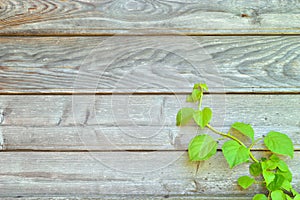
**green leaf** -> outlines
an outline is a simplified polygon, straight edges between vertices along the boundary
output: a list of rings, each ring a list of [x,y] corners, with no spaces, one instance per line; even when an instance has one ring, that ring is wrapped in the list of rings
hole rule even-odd
[[[217,148],[217,143],[210,135],[204,134],[203,135],[199,135],[193,138],[189,144],[188,151],[190,160],[193,161],[200,161],[209,159],[212,156],[216,154]]]
[[[277,163],[271,160],[267,160],[261,163],[262,167],[262,170],[275,170],[277,167]]]
[[[208,88],[206,84],[204,83],[197,83],[196,85],[195,83],[193,89],[196,89],[201,88],[203,90],[209,91],[208,90]]]
[[[187,96],[187,97],[186,101],[189,102],[196,102],[200,100],[200,99],[203,94],[200,90],[196,89],[193,89],[192,94]]]
[[[249,171],[252,176],[259,176],[262,172],[261,164],[259,163],[252,163],[249,167]]]
[[[275,178],[274,179],[271,183],[267,185],[267,188],[271,191],[279,190],[280,189],[282,185],[285,180],[285,179],[282,175],[278,174],[275,174]]]
[[[194,101],[194,102],[200,100],[201,96],[203,95],[202,92],[197,89],[194,89],[191,95],[192,95],[192,97]]]
[[[176,125],[179,126],[187,124],[193,117],[194,111],[194,109],[190,108],[183,108],[179,110],[176,117]]]
[[[196,83],[195,85],[194,83],[193,89],[199,89],[200,88],[200,84],[202,83]]]
[[[194,112],[193,117],[196,123],[202,128],[204,128],[211,120],[212,116],[212,112],[210,108],[206,107],[201,111],[197,110],[199,111]]]
[[[192,103],[197,102],[193,100],[192,95],[188,95],[186,99],[187,102],[194,102]]]
[[[269,161],[270,160],[277,163],[278,161],[279,163],[280,159],[277,155],[273,154],[269,157]]]
[[[235,166],[248,161],[249,159],[249,149],[241,145],[237,142],[232,140],[225,142],[223,146],[222,147],[222,151],[224,156],[228,163],[230,167],[231,168],[233,168]]]
[[[290,170],[285,171],[281,171],[279,168],[276,173],[281,175],[287,180],[290,182],[292,181],[292,174]]]
[[[300,195],[298,193],[294,198],[294,200],[300,200]]]
[[[244,189],[246,189],[252,185],[255,181],[254,179],[248,176],[243,176],[239,178],[238,179],[238,184]]]
[[[285,194],[285,196],[286,200],[292,200],[292,198],[287,194]]]
[[[263,173],[262,173],[265,180],[266,181],[266,185],[269,185],[275,178],[275,174],[273,172],[264,170],[263,169]]]
[[[286,135],[278,132],[272,131],[267,134],[268,135],[264,138],[264,142],[268,149],[274,153],[285,155],[287,155],[293,158],[294,151],[293,144],[290,138]]]
[[[254,140],[254,131],[250,124],[247,124],[239,122],[235,122],[231,127],[235,129],[244,135],[248,137],[252,140],[253,143]]]
[[[289,167],[288,166],[283,160],[279,160],[279,162],[277,164],[278,168],[283,172],[285,172],[289,171]]]
[[[291,184],[288,180],[285,179],[281,187],[286,190],[289,191],[292,189],[292,185]]]
[[[204,84],[200,84],[200,87],[204,90],[208,91],[208,89],[207,85],[203,83]]]
[[[268,198],[263,194],[256,194],[253,198],[252,200],[268,200]]]
[[[282,192],[284,191],[278,190],[274,191],[271,193],[271,196],[272,200],[285,200],[285,194]]]

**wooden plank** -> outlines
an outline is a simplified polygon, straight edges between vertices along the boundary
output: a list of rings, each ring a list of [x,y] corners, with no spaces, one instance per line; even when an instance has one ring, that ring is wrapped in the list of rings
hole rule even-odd
[[[237,186],[236,180],[240,176],[248,174],[248,165],[241,165],[230,170],[220,152],[212,159],[201,163],[197,172],[197,164],[188,161],[187,152],[96,152],[92,153],[88,152],[2,152],[0,158],[2,165],[0,165],[0,183],[1,181],[0,194],[1,197],[15,197],[19,196],[24,197],[96,197],[100,198],[106,195],[141,198],[146,198],[152,196],[162,197],[175,196],[194,197],[196,196],[214,199],[221,196],[227,200],[232,196],[250,199],[256,193],[264,191],[259,185],[252,186],[249,190],[243,190]],[[299,183],[300,181],[299,170],[300,153],[296,152],[293,160],[285,159],[293,173],[293,185],[299,191]]]
[[[267,34],[299,34],[299,3],[291,0],[282,1],[278,0],[270,1],[252,1],[205,0],[201,1],[195,0],[157,1],[113,1],[109,0],[101,1],[92,0],[78,1],[61,1],[57,0],[47,1],[36,0],[30,1],[28,0],[20,2],[15,0],[1,1],[0,33],[3,35],[60,35],[72,34],[83,35],[91,34],[95,35],[120,34],[130,34],[135,33],[141,30],[154,34],[169,34],[175,31],[186,34]]]
[[[146,126],[139,126],[138,128],[129,126],[114,127],[89,125],[82,127],[66,127],[62,126],[54,127],[38,127],[16,126],[2,126],[0,129],[4,135],[3,150],[30,150],[75,151],[84,150],[93,151],[104,150],[108,151],[131,150],[186,150],[190,141],[197,133],[210,134],[216,139],[220,138],[218,135],[214,134],[206,129],[201,131],[197,131],[197,127],[191,126],[180,128],[173,126],[160,127]],[[273,130],[287,134],[293,141],[295,150],[300,150],[299,127],[263,126],[254,127],[256,133],[255,137],[258,138]],[[262,140],[253,147],[254,150],[266,150]],[[219,142],[218,148],[221,149],[222,145],[227,140],[223,140]],[[225,129],[223,127],[215,127],[219,130]],[[249,145],[249,141],[243,140],[247,144]],[[142,128],[144,131],[140,132]]]
[[[1,47],[0,52],[0,93],[71,93],[76,92],[81,93],[161,93],[185,93],[190,91],[193,84],[200,81],[205,82],[209,85],[210,91],[219,93],[230,92],[245,92],[250,93],[265,92],[300,93],[300,76],[299,37],[187,37],[147,37],[142,37],[16,37],[0,38]],[[186,46],[182,43],[187,42]]]
[[[185,95],[99,95],[78,95],[74,96],[66,95],[59,96],[55,95],[1,95],[0,100],[0,108],[2,108],[3,120],[0,129],[4,139],[4,149],[11,150],[25,149],[30,150],[146,150],[185,150],[190,140],[197,132],[197,127],[192,125],[181,128],[175,126],[177,111],[181,108],[195,105],[185,102]],[[299,128],[300,108],[300,95],[214,95],[204,95],[203,106],[210,106],[213,110],[213,119],[210,123],[226,133],[233,122],[240,121],[252,124],[257,137],[261,137],[271,130],[279,131],[288,134],[294,142],[296,149],[300,149]],[[260,142],[255,149],[265,149]]]

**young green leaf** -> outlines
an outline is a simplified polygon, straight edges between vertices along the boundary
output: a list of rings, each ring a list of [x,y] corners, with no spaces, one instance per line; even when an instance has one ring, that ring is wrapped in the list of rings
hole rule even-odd
[[[262,170],[261,163],[255,163],[257,162],[253,163],[249,166],[249,171],[252,176],[259,176],[262,172]]]
[[[189,108],[183,108],[179,110],[176,117],[176,124],[177,126],[181,126],[186,124],[193,118],[194,110],[195,109]]]
[[[222,147],[222,151],[224,156],[228,163],[230,167],[231,168],[233,168],[235,166],[248,161],[249,160],[249,156],[250,150],[245,147],[241,145],[237,142],[232,140],[225,142],[223,146]]]
[[[293,144],[290,138],[286,135],[278,132],[272,131],[267,134],[268,135],[264,138],[264,142],[268,149],[274,153],[285,155],[287,155],[293,158],[294,151]]]
[[[270,160],[274,162],[277,163],[281,160],[280,159],[277,155],[273,154],[269,157],[269,161]]]
[[[204,134],[203,135],[199,135],[193,138],[189,145],[188,149],[189,157],[191,161],[200,161],[209,159],[212,156],[216,154],[217,147],[217,143],[210,135]]]
[[[193,89],[196,89],[201,88],[204,92],[204,90],[208,91],[208,88],[206,84],[204,83],[197,83],[196,85],[195,83]]]
[[[191,92],[193,93],[191,94],[194,101],[194,102],[200,100],[201,96],[203,95],[202,92],[197,89],[195,89]]]
[[[201,84],[203,83],[200,83],[200,88],[201,86],[202,90],[204,90],[208,91],[208,88],[206,84],[205,83]]]
[[[263,194],[256,194],[253,198],[252,200],[268,200],[268,198]]]
[[[277,167],[277,162],[275,162],[269,159],[270,160],[268,160],[261,162],[262,170],[275,170]]]
[[[275,178],[274,179],[271,183],[267,185],[267,188],[271,191],[279,190],[280,189],[282,185],[285,180],[285,179],[282,175],[278,174],[275,174]]]
[[[263,173],[262,173],[265,180],[266,181],[266,185],[269,185],[275,178],[275,174],[271,171],[263,170]]]
[[[281,175],[287,180],[290,182],[292,181],[292,174],[290,170],[285,171],[281,171],[279,168],[276,173]]]
[[[206,107],[201,111],[198,111],[194,112],[194,113],[193,117],[195,122],[202,128],[204,128],[211,120],[212,116],[212,112],[210,108]]]
[[[285,200],[285,195],[282,190],[275,190],[277,191],[273,191],[271,194],[271,196],[272,200]]]
[[[285,172],[289,171],[288,165],[282,160],[279,160],[277,164],[278,168],[283,172]]]
[[[235,129],[241,133],[242,134],[248,137],[252,140],[253,143],[254,139],[254,131],[250,124],[247,124],[239,122],[235,122],[235,123],[231,125],[231,128]]]
[[[248,176],[243,176],[239,178],[238,179],[238,184],[244,189],[246,189],[252,185],[255,181],[254,179]]]
[[[194,103],[200,100],[200,99],[203,94],[200,90],[196,89],[193,89],[192,94],[188,95],[186,101],[188,102],[192,102]]]

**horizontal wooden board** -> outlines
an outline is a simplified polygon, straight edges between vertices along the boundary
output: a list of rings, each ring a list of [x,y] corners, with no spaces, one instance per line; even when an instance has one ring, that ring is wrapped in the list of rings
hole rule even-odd
[[[199,37],[169,36],[155,37],[151,36],[131,37],[110,37],[4,37],[0,38],[0,93],[7,93],[118,93],[183,93],[190,92],[192,85],[197,82],[207,82],[211,92],[222,93],[226,92],[269,93],[277,92],[288,93],[300,93],[300,76],[299,37]]]
[[[4,149],[11,150],[97,150],[186,150],[190,139],[197,134],[197,128],[191,124],[186,127],[175,127],[177,110],[183,107],[196,106],[185,102],[185,95],[91,95],[78,95],[74,96],[68,95],[1,95],[0,100],[0,112],[2,120],[0,131],[4,140]],[[300,95],[214,95],[204,95],[203,106],[210,106],[213,111],[213,119],[210,123],[226,133],[232,123],[239,121],[252,124],[256,133],[256,138],[267,134],[271,130],[278,131],[288,134],[294,142],[296,149],[300,149],[299,130],[300,120]],[[260,143],[254,148],[263,149],[264,145]],[[199,131],[207,134],[207,130]]]
[[[253,0],[249,1],[207,0],[200,1],[196,0],[154,1],[119,1],[107,0],[99,1],[93,0],[67,1],[53,0],[49,1],[33,0],[20,1],[14,0],[1,1],[0,33],[3,35],[68,35],[72,34],[83,35],[91,34],[96,35],[119,34],[133,34],[142,30],[152,34],[169,34],[175,31],[186,34],[277,34],[299,34],[299,2],[290,0],[258,1]]]
[[[78,151],[82,150],[95,151],[104,150],[108,151],[131,150],[147,150],[151,151],[162,150],[187,150],[190,140],[197,134],[211,134],[212,137],[216,139],[221,137],[206,129],[199,131],[196,126],[191,126],[180,128],[174,126],[158,127],[149,126],[129,127],[130,126],[114,127],[88,125],[83,127],[42,127],[4,126],[0,128],[4,138],[4,142],[2,144],[2,150],[30,150],[65,151]],[[299,127],[285,127],[255,126],[256,138],[262,137],[271,130],[275,130],[287,134],[293,141],[295,150],[300,150]],[[266,148],[263,143],[263,141],[260,141],[252,148],[256,150],[265,150]],[[220,140],[217,148],[221,149],[222,145],[226,140]],[[243,141],[249,146],[250,142],[244,139]],[[216,129],[220,130],[224,129],[224,127],[216,127]]]
[[[127,197],[148,198],[155,196],[163,198],[175,196],[192,197],[196,196],[200,198],[215,199],[220,196],[224,199],[231,199],[232,196],[236,197],[243,197],[240,199],[250,199],[256,193],[262,192],[265,190],[257,185],[252,186],[249,190],[244,190],[238,187],[236,182],[237,178],[248,173],[248,164],[238,166],[230,170],[220,152],[213,158],[198,165],[187,160],[187,152],[157,152],[153,153],[137,152],[98,152],[94,153],[86,152],[2,152],[0,158],[1,163],[0,168],[0,183],[1,181],[0,194],[1,197],[76,197],[100,197],[107,195]],[[300,191],[299,184],[300,180],[299,169],[300,154],[297,151],[293,160],[288,159],[286,160],[293,174],[293,184],[296,189]],[[266,156],[264,153],[260,152],[260,156]]]

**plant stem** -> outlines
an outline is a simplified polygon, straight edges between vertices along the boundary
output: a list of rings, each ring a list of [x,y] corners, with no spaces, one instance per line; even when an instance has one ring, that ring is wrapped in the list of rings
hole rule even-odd
[[[210,125],[208,123],[206,126],[212,131],[217,134],[221,135],[221,136],[229,138],[237,142],[241,145],[247,148],[247,146],[241,141],[237,138],[229,134],[224,133],[217,130]],[[254,156],[250,150],[249,153],[250,157],[253,161],[258,163],[259,162]]]
[[[203,93],[201,89],[201,94],[198,105],[198,110],[201,110],[202,102]]]

